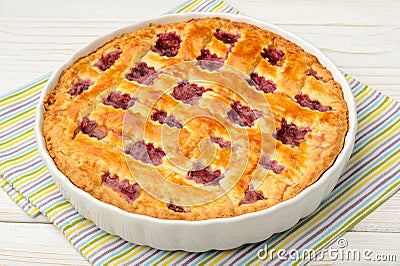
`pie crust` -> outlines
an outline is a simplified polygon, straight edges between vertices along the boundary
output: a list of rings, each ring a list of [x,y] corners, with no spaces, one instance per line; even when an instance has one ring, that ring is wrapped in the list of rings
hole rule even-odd
[[[160,25],[152,25],[116,38],[89,54],[77,60],[62,73],[54,90],[46,96],[43,126],[43,133],[48,151],[61,172],[77,186],[98,199],[127,211],[163,219],[196,220],[236,216],[265,209],[295,196],[312,184],[331,166],[342,149],[349,126],[347,106],[340,86],[329,71],[319,63],[318,59],[295,44],[274,33],[246,23],[220,18],[201,18],[183,22]],[[230,159],[244,150],[235,141],[236,136],[229,133],[220,122],[208,117],[183,120],[187,114],[198,109],[224,113],[217,116],[234,129],[246,131],[248,137],[246,165],[223,194],[200,204],[178,204],[174,201],[162,199],[142,186],[137,174],[155,169],[169,183],[198,188],[199,194],[220,189],[230,179],[227,169]],[[176,66],[188,77],[194,72],[216,77],[225,66],[234,69],[246,76],[249,96],[268,102],[265,108],[252,108],[253,102],[245,102],[237,95],[224,87],[175,77],[166,70]],[[160,136],[163,127],[174,133],[179,144],[177,148],[185,157],[193,162],[192,169],[183,171],[169,161],[169,155]],[[146,116],[139,111],[150,99],[151,88],[157,88],[161,83],[172,89],[152,104],[150,115]],[[195,163],[201,154],[201,144],[204,140],[215,149],[215,156],[209,165]],[[267,132],[271,146],[261,147],[261,121],[268,119],[268,113],[272,116],[272,130]],[[138,138],[127,124],[144,127],[146,134]],[[217,99],[228,105],[227,110],[218,109],[207,99]],[[187,63],[194,67],[178,67]],[[267,155],[262,149],[271,149]],[[144,119],[145,123],[134,122]]]

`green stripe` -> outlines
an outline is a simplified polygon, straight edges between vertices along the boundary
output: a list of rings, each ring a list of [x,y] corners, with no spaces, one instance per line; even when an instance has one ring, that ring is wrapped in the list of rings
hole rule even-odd
[[[360,95],[362,93],[367,89],[369,88],[367,87],[369,86],[365,85],[355,94],[354,93],[354,97],[357,99]]]
[[[8,147],[7,143],[8,144],[12,142],[18,140],[16,139],[21,138],[23,137],[29,133],[34,133],[34,128],[28,128],[28,129],[17,135],[9,139],[2,142],[0,142],[0,150],[6,150],[1,147]],[[21,142],[25,140],[26,139],[19,141]]]
[[[379,112],[381,108],[389,99],[390,98],[386,97],[383,102],[373,109],[369,111],[370,112],[366,114],[365,113],[363,117],[359,118],[358,122],[360,125],[362,121],[363,121],[370,116],[374,114],[379,110]]]
[[[310,215],[305,218],[295,226],[288,230],[287,233],[278,239],[273,244],[269,245],[269,248],[274,248],[281,241],[285,238],[289,237],[291,234],[299,229],[305,224],[318,215],[325,209],[328,207],[338,199],[342,197],[345,193],[357,184],[365,179],[365,177],[370,175],[370,172],[372,172],[385,162],[390,158],[397,154],[393,153],[390,157],[386,159],[378,165],[376,166],[366,173],[353,184],[340,193],[318,208],[316,212]],[[258,259],[256,258],[255,258],[248,263],[245,265],[249,265],[256,260]],[[359,191],[357,190],[358,191],[353,191],[355,192]]]
[[[44,80],[29,87],[17,93],[14,93],[7,96],[3,98],[0,98],[0,106],[2,106],[3,102],[5,106],[6,105],[10,103],[4,103],[8,100],[17,97],[15,96],[20,96],[18,97],[25,96],[29,96],[31,95],[25,95],[30,93],[26,92],[29,90],[31,90],[47,82],[49,80],[47,79]],[[35,94],[32,92],[31,92],[30,94]],[[26,97],[22,97],[23,98],[25,98]]]
[[[393,154],[377,165],[373,168],[371,169],[358,179],[350,186],[345,189],[334,197],[330,199],[323,205],[318,208],[317,211],[310,215],[302,219],[302,221],[300,222],[295,226],[287,231],[287,234],[286,234],[280,238],[277,241],[268,247],[273,248],[283,239],[299,229],[305,224],[316,217],[317,216],[324,210],[330,206],[334,203],[340,198],[344,195],[355,186],[362,181],[373,172],[388,160],[393,157],[395,154],[394,152]]]
[[[392,125],[394,125],[398,123],[398,122],[395,121],[395,123],[389,125],[386,129],[382,131],[378,134],[376,135],[366,142],[356,150],[353,151],[351,155],[350,162],[353,156],[354,158],[359,152],[364,150],[365,146],[366,147],[375,140],[380,137],[386,133],[390,130],[392,129]]]
[[[223,4],[226,4],[222,1],[215,6],[211,8],[208,12],[211,12],[215,10],[220,6]]]
[[[178,10],[177,9],[176,13],[180,13],[189,7],[194,5],[196,3],[197,6],[197,3],[202,2],[201,0],[197,0],[189,3],[185,6],[184,6]]]
[[[349,230],[350,229],[373,211],[391,197],[384,198],[381,202],[381,199],[390,193],[390,192],[395,189],[399,190],[400,180],[387,189],[383,194],[373,201],[366,207],[360,210],[338,229],[334,231],[334,233],[320,242],[320,243],[316,244],[312,249],[317,250],[321,249],[327,246],[330,242],[341,234]],[[298,265],[302,260],[298,260],[294,265]]]
[[[63,201],[59,203],[46,210],[46,212],[45,212],[47,215],[51,213],[54,210],[58,208],[69,204],[69,202],[67,201]]]
[[[34,175],[40,171],[46,170],[45,166],[42,166],[37,169],[31,172],[29,172],[25,174],[20,176],[12,181],[13,184],[17,183],[20,180],[24,178],[29,176]],[[20,187],[23,184],[19,184]]]
[[[154,263],[154,266],[157,265],[169,257],[175,253],[173,252],[168,252],[165,256],[161,258]]]
[[[12,122],[12,121],[17,119],[23,115],[33,111],[36,109],[36,106],[32,106],[32,107],[26,110],[25,110],[17,115],[11,117],[5,121],[2,122],[3,125],[8,123]]]
[[[214,251],[214,254],[210,256],[206,259],[202,261],[199,265],[199,266],[203,266],[208,262],[214,258],[219,255],[219,252]]]
[[[134,246],[128,249],[124,252],[120,254],[115,256],[111,259],[106,262],[105,265],[111,265],[109,264],[120,258],[124,256],[129,253],[135,249],[139,248],[141,246]]]
[[[80,250],[82,252],[94,243],[100,240],[101,240],[109,235],[110,234],[108,234],[104,232],[102,234],[89,242],[84,245]]]
[[[35,190],[35,195],[32,195],[34,194],[28,196],[28,198],[32,198],[36,195],[41,193],[42,192],[43,192],[47,189],[55,185],[54,182],[50,182],[49,184],[42,188],[36,191]]]
[[[2,161],[2,165],[4,165],[13,161],[20,159],[22,159],[22,158],[32,154],[32,151],[28,151],[27,153],[24,153],[19,156],[12,158],[9,159],[3,162]]]
[[[64,228],[60,228],[65,235],[69,229],[73,229],[73,225],[74,227],[75,225],[84,221],[86,221],[86,219],[82,217],[80,218],[79,218],[71,223],[66,225]]]

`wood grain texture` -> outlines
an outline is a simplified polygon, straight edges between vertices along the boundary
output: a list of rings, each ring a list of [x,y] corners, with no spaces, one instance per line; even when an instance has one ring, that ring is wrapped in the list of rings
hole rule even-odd
[[[400,100],[400,8],[400,2],[395,0],[342,1],[296,1],[226,0],[247,15],[273,23],[302,37],[319,48],[343,70],[391,97]],[[155,17],[179,4],[183,0],[156,1],[115,0],[106,4],[97,0],[79,1],[75,0],[54,2],[49,0],[30,2],[19,0],[2,0],[0,11],[0,95],[5,93],[55,69],[76,50],[99,36],[119,28],[147,18]],[[89,265],[84,259],[68,242],[61,232],[42,215],[31,219],[0,190],[0,265]],[[397,254],[397,263],[400,263],[400,193],[398,193],[344,235],[350,248],[371,249],[377,254],[384,252]],[[339,264],[354,265],[354,262],[326,260],[312,263],[314,265],[334,265]],[[364,262],[370,265],[378,263]]]

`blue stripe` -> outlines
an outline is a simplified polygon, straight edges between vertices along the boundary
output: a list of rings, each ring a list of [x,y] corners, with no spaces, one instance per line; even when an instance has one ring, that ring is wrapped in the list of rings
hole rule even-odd
[[[31,196],[36,196],[34,195],[38,192],[37,191],[48,185],[52,183],[54,183],[52,179],[50,179],[46,181],[36,188],[37,189],[31,192],[32,193],[27,194],[27,195],[28,200]],[[42,213],[44,213],[44,210],[41,210]]]
[[[394,184],[398,181],[395,177],[390,181],[389,181],[375,192],[366,198],[359,204],[349,212],[346,216],[342,216],[340,219],[336,220],[337,222],[332,226],[328,229],[327,228],[326,233],[322,234],[320,234],[320,237],[315,238],[315,240],[311,242],[307,245],[301,248],[303,249],[303,250],[311,247],[322,241],[330,234],[332,233],[332,231],[336,230],[349,220],[351,218],[355,216],[357,212],[364,211],[363,208],[368,205],[376,198],[388,188]],[[384,202],[386,200],[381,198],[380,202]],[[357,197],[354,201],[358,201]],[[379,205],[379,202],[375,204]],[[389,195],[386,196],[389,197]]]
[[[371,112],[371,113],[375,112],[376,107],[380,104],[385,100],[385,97],[379,97],[378,99],[373,102],[370,102],[366,105],[369,107],[367,107],[362,111],[357,113],[359,117],[363,117],[365,116],[369,113]],[[371,94],[370,100],[376,96]],[[358,108],[361,108],[361,106],[358,106]],[[370,111],[373,110],[375,111]],[[381,106],[380,108],[382,108]]]
[[[359,179],[362,175],[371,170],[374,166],[378,164],[393,152],[397,150],[399,150],[399,145],[394,145],[391,149],[385,152],[374,161],[369,166],[364,168],[357,173],[353,173],[350,171],[346,176],[342,176],[341,178],[345,178],[349,176],[354,175],[350,178],[340,186],[340,188],[335,189],[331,194],[330,198],[332,198],[336,195],[338,194],[346,188],[353,185],[352,183],[353,183]],[[381,165],[383,166],[378,167],[374,172],[375,172],[386,165]],[[353,165],[354,169],[356,169],[358,165]],[[362,162],[361,160],[358,162]]]
[[[49,73],[32,82],[24,86],[13,90],[8,92],[5,94],[0,96],[0,101],[3,100],[3,99],[15,94],[16,96],[20,92],[27,88],[31,86],[33,86],[37,83],[39,83],[44,80],[50,77],[51,75],[51,73]]]
[[[398,116],[395,114],[387,120],[385,121],[383,125],[379,126],[376,130],[376,132],[380,132],[385,130],[390,127],[392,127],[397,124],[392,122],[399,122],[393,120],[398,120],[400,117],[396,117]],[[360,149],[361,148],[363,148],[363,145],[374,137],[369,134],[362,139],[356,142],[353,149],[352,153],[354,153]],[[375,141],[379,140],[379,138],[377,138]]]
[[[29,105],[25,106],[20,109],[18,109],[14,111],[7,115],[8,116],[2,117],[4,118],[3,121],[7,121],[6,120],[13,117],[14,118],[18,118],[18,115],[23,112],[33,107],[36,107],[37,103],[36,101],[34,102],[33,102]]]

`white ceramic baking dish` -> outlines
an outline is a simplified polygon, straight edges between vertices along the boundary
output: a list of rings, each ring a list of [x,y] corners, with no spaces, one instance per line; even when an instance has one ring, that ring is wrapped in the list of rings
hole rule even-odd
[[[346,80],[333,62],[315,47],[297,36],[271,24],[256,19],[238,15],[205,13],[181,14],[167,15],[141,22],[115,31],[99,38],[85,46],[74,54],[60,67],[53,74],[42,92],[36,114],[36,124],[35,131],[39,152],[64,197],[73,204],[79,213],[107,232],[118,235],[131,242],[165,250],[182,250],[196,252],[217,249],[221,250],[234,248],[246,243],[253,243],[266,239],[273,234],[287,229],[295,225],[299,219],[308,215],[318,207],[322,200],[328,197],[335,185],[351,153],[354,143],[357,124],[354,98]],[[100,201],[73,185],[70,181],[57,167],[48,153],[42,133],[43,113],[43,103],[45,95],[52,91],[58,81],[60,74],[77,59],[93,51],[106,42],[122,34],[133,31],[149,25],[151,23],[162,24],[189,20],[193,18],[210,17],[216,16],[226,18],[237,21],[246,22],[274,32],[299,45],[306,51],[316,56],[325,67],[330,70],[336,81],[340,83],[349,109],[349,121],[350,125],[342,152],[338,156],[334,164],[322,175],[318,181],[304,190],[295,197],[264,210],[230,218],[221,218],[198,221],[166,220],[130,213]]]

